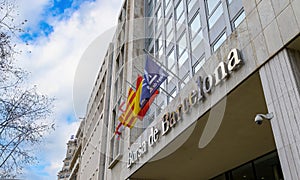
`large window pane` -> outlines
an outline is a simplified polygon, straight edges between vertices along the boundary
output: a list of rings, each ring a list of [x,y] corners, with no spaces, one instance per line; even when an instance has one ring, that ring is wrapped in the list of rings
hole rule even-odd
[[[177,5],[175,10],[176,14],[175,18],[176,22],[176,25],[177,31],[183,23],[185,19],[184,16],[184,10],[183,1],[180,1],[178,5]]]
[[[276,153],[273,153],[254,161],[254,163],[257,179],[264,179],[266,180],[271,179],[278,180],[283,179],[282,171],[281,170],[280,163],[278,157]]]
[[[205,60],[204,56],[201,58],[193,64],[193,74],[194,74],[199,71],[205,62]]]
[[[175,10],[176,12],[176,19],[178,22],[179,18],[183,15],[184,10],[183,1],[180,1],[178,5],[177,5]]]
[[[181,89],[189,82],[190,78],[189,71],[188,71],[182,80],[182,82],[180,82],[180,87]]]
[[[233,24],[234,26],[234,30],[245,18],[245,12],[244,11],[234,20]]]
[[[166,4],[165,12],[165,16],[168,14],[172,6],[172,0],[165,0],[165,6]]]
[[[226,178],[225,174],[221,174],[223,175],[220,175],[214,178],[210,179],[211,180],[226,180]]]
[[[182,53],[187,47],[187,45],[186,36],[185,31],[178,41],[177,47],[178,51],[178,52],[179,57]]]
[[[211,14],[212,12],[218,4],[219,4],[220,0],[206,0],[208,9],[208,13]]]
[[[178,65],[180,69],[181,67],[184,63],[185,63],[188,58],[188,54],[187,51],[184,51],[182,55],[180,56],[178,60]]]
[[[216,51],[222,44],[226,39],[226,33],[223,33],[223,34],[216,42],[213,46],[213,51]]]
[[[221,16],[223,13],[223,8],[221,3],[218,7],[209,18],[209,23],[208,21],[209,25],[209,28],[213,28],[212,27],[217,21]]]
[[[162,16],[162,11],[161,7],[159,7],[156,14],[157,19],[160,19]]]
[[[148,16],[148,17],[152,17],[153,13],[153,1],[151,0],[152,1],[148,1],[148,9],[147,7],[148,14],[147,12]]]
[[[201,25],[200,16],[198,12],[192,20],[191,19],[190,26],[190,31],[192,35],[193,38],[198,32],[201,28]]]
[[[171,32],[173,27],[172,26],[172,20],[169,20],[166,25],[166,35],[169,36]]]
[[[247,164],[242,166],[232,171],[232,176],[233,180],[255,180],[254,174],[253,172],[253,168],[251,163],[249,163]]]
[[[196,51],[195,50],[199,44],[200,44],[203,39],[203,36],[202,29],[194,38],[191,43],[191,45],[192,51]]]
[[[175,57],[174,50],[170,51],[172,52],[167,56],[167,65],[168,69],[172,71],[174,74],[175,72]]]
[[[190,12],[198,0],[190,0],[188,3],[188,11]]]
[[[171,42],[174,42],[173,37],[174,39],[174,31],[172,28],[171,31],[169,35],[167,37],[167,43],[166,41],[167,45],[166,44],[167,48]]]

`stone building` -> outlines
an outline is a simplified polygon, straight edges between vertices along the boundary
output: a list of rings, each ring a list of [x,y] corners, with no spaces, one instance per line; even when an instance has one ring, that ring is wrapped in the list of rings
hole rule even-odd
[[[300,0],[160,0],[125,0],[118,19],[119,24],[99,74],[101,81],[97,81],[89,103],[84,128],[81,158],[79,169],[80,179],[105,179],[109,180],[130,179],[203,179],[224,180],[247,179],[300,179],[300,94],[299,90],[300,78]],[[137,122],[133,129],[125,128],[120,138],[114,135],[120,113],[120,107],[127,97],[128,88],[135,87],[137,75],[143,75],[145,60],[148,55],[169,74],[168,79],[160,86],[160,92],[143,120]],[[97,93],[104,101],[97,99]],[[101,110],[96,110],[99,105]]]

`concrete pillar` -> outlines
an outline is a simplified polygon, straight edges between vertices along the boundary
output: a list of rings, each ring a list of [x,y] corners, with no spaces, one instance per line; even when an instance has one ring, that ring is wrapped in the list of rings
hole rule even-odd
[[[259,71],[267,105],[268,111],[274,113],[274,117],[271,121],[272,128],[284,177],[286,179],[296,180],[300,179],[300,92],[300,52],[288,49],[283,49],[262,67]]]

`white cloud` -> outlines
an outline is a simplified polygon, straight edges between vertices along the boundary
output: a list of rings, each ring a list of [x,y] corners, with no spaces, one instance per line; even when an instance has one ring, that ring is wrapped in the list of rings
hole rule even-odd
[[[40,92],[56,97],[55,107],[56,124],[58,129],[46,138],[46,144],[41,148],[39,154],[47,154],[42,159],[43,163],[50,164],[43,170],[51,176],[45,179],[56,179],[56,174],[62,166],[62,161],[65,155],[67,141],[71,134],[75,134],[78,126],[79,122],[70,123],[65,119],[67,115],[74,115],[72,94],[74,78],[78,64],[83,54],[93,40],[111,27],[116,24],[119,11],[122,2],[119,0],[101,0],[91,3],[84,3],[79,10],[74,13],[70,19],[61,21],[52,19],[51,24],[54,28],[54,32],[48,37],[41,37],[33,44],[23,47],[30,51],[30,54],[23,54],[20,58],[20,64],[26,69],[31,72],[31,83],[36,84]],[[29,0],[33,3],[23,1],[21,10],[30,16],[35,20],[40,18],[35,13],[39,14],[43,13],[41,9],[48,3],[44,0],[35,5],[36,0]],[[92,87],[95,76],[89,85],[84,85],[84,91],[78,94],[86,95]],[[97,57],[101,58],[100,53],[106,52],[107,46],[102,44],[102,50]],[[30,179],[29,175],[36,172],[25,172],[29,176],[25,179]],[[87,101],[87,97],[81,97],[79,98]],[[112,40],[112,37],[106,36],[106,39]],[[86,108],[86,104],[82,104],[82,108]],[[81,63],[88,61],[83,58]],[[95,67],[96,71],[100,67]],[[105,40],[101,39],[101,42]]]
[[[17,16],[18,20],[22,21],[26,19],[28,20],[28,21],[27,25],[30,26],[34,25],[42,18],[41,14],[42,14],[44,9],[48,4],[49,6],[49,0],[38,0],[40,1],[32,0],[17,0],[16,2],[18,6],[18,8],[20,12],[20,16]]]

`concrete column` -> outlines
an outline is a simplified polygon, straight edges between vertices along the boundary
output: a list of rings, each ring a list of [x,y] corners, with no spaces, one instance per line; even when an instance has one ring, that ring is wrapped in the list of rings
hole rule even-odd
[[[300,92],[300,52],[288,49],[283,49],[262,67],[259,71],[266,100],[268,111],[274,113],[274,117],[271,121],[272,128],[284,177],[286,179],[296,180],[300,179]]]

